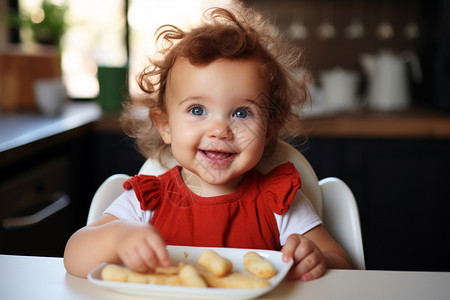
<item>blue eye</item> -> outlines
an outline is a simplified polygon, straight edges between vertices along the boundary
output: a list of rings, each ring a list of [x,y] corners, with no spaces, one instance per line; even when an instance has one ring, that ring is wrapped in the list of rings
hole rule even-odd
[[[191,115],[200,116],[205,115],[206,113],[205,109],[203,107],[196,105],[190,108],[189,109],[189,113],[193,114]]]
[[[247,109],[243,108],[241,108],[237,109],[233,114],[233,117],[240,118],[247,118],[251,116],[251,114]]]

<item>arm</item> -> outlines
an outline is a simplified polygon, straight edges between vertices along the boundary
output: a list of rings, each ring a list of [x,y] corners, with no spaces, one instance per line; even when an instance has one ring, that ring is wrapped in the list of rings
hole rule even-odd
[[[299,278],[304,281],[315,279],[323,275],[327,268],[340,269],[351,269],[352,267],[349,259],[343,249],[335,242],[322,225],[319,225],[302,235],[298,234],[291,234],[286,241],[281,251],[283,252],[283,259],[288,260],[291,256],[294,260],[294,264],[288,275],[289,279]]]
[[[64,263],[67,271],[75,276],[86,277],[90,270],[102,262],[117,263],[123,262],[128,267],[136,271],[145,272],[153,268],[157,265],[169,265],[169,257],[165,247],[165,242],[155,228],[148,224],[121,220],[110,214],[105,214],[96,221],[82,228],[73,234],[67,243],[64,255]]]

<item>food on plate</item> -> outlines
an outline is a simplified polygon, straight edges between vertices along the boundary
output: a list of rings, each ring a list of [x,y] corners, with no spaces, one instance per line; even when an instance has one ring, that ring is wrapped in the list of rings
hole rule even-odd
[[[179,273],[180,269],[183,265],[182,263],[177,266],[166,266],[168,267],[157,266],[155,269],[155,273],[160,274],[171,275],[175,275]]]
[[[114,264],[109,264],[102,269],[101,276],[103,280],[112,281],[124,282],[128,282],[129,280],[129,273],[132,272],[128,269]]]
[[[132,271],[126,267],[113,264],[109,264],[104,267],[101,272],[101,279],[108,281],[131,282],[136,283],[166,285],[175,285],[191,287],[206,287],[244,289],[255,289],[270,286],[270,282],[267,279],[275,276],[275,270],[271,263],[255,252],[249,252],[244,255],[244,267],[250,274],[245,274],[232,271],[233,265],[230,261],[211,250],[205,250],[199,257],[197,266],[181,262],[176,266],[160,267],[156,267],[153,272],[144,274]]]
[[[204,267],[208,270],[214,275],[218,277],[222,277],[230,273],[234,265],[227,259],[219,255],[215,251],[209,250],[205,250],[200,256],[198,260],[199,264]]]
[[[198,273],[196,268],[191,265],[187,264],[182,267],[179,273],[179,276],[181,280],[181,282],[183,286],[194,287],[207,287],[207,285],[202,277]]]
[[[177,275],[149,275],[147,276],[148,280],[149,285],[150,284],[163,285],[167,285],[178,286],[182,285],[182,283],[180,277]]]
[[[221,288],[248,289],[262,288],[270,286],[270,282],[266,280],[249,275],[240,273],[234,273],[234,272],[222,277],[217,277],[210,273],[202,273],[202,275],[205,280],[210,287]]]
[[[249,252],[244,255],[244,266],[247,271],[252,274],[260,278],[268,279],[274,276],[276,272],[274,268],[271,263],[255,252]]]
[[[129,270],[128,271],[128,282],[139,283],[149,283],[149,277],[150,275],[143,274]]]
[[[166,267],[159,267],[155,269],[155,272],[147,274],[140,273],[132,271],[125,267],[113,264],[109,264],[103,268],[101,273],[101,277],[103,280],[110,281],[128,282],[137,283],[147,283],[165,285],[181,285],[180,279],[178,275],[180,269],[182,265],[175,267],[176,266]]]

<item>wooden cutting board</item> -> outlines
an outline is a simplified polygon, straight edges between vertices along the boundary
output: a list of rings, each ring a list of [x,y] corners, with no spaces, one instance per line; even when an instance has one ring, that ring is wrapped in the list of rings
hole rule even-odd
[[[25,53],[18,49],[7,50],[0,53],[0,110],[9,112],[16,111],[37,111],[33,89],[33,86],[36,79],[61,78],[61,64],[59,52],[56,48],[50,47],[41,47],[33,53]]]

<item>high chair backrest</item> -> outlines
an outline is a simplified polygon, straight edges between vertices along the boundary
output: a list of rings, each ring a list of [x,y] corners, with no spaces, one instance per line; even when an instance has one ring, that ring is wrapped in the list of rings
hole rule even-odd
[[[124,190],[122,185],[130,176],[123,174],[115,174],[106,179],[100,186],[97,190],[93,197],[88,214],[87,221],[87,225],[94,221],[101,216],[106,209]]]
[[[365,262],[362,239],[360,221],[357,203],[351,190],[341,179],[333,177],[328,177],[319,181],[319,185],[321,189],[323,202],[323,214],[322,218],[325,227],[332,237],[338,242],[348,255],[354,268],[363,270],[365,267]]]
[[[355,199],[351,191],[346,184],[339,179],[335,178],[325,178],[319,182],[313,169],[304,156],[293,147],[287,143],[279,140],[274,153],[271,159],[264,159],[255,167],[262,172],[266,173],[275,167],[283,163],[288,161],[292,162],[300,173],[302,183],[301,190],[310,200],[319,215],[323,220],[325,228],[329,231],[331,235],[342,247],[348,254],[354,266],[359,269],[365,269],[364,256],[358,210]],[[107,179],[99,188],[95,194],[91,204],[87,222],[88,224],[98,218],[109,205],[117,197],[123,192],[122,183],[131,176],[120,174],[116,174]],[[139,174],[160,175],[178,163],[173,159],[166,162],[167,168],[162,166],[158,160],[151,159],[147,159],[139,171]]]

